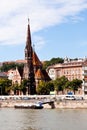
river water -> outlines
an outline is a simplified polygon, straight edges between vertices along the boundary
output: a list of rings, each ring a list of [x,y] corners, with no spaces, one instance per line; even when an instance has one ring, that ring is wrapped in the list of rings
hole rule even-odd
[[[87,109],[43,109],[39,110],[23,109],[6,108],[0,108],[0,130],[87,130]]]

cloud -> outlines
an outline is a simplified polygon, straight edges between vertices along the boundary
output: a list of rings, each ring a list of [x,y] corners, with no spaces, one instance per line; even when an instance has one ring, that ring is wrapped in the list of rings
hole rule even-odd
[[[7,44],[5,45],[20,44],[25,43],[26,38],[27,22],[28,16],[30,19],[31,31],[32,33],[37,32],[46,28],[60,24],[64,22],[68,22],[70,18],[73,21],[78,21],[82,19],[80,15],[80,12],[85,10],[86,8],[87,10],[87,0],[50,0],[51,1],[43,0],[45,1],[39,0],[33,0],[35,1],[29,0],[20,0],[16,1],[8,0],[1,0],[0,3],[0,42],[1,40],[0,45]],[[38,46],[43,46],[43,44],[45,44],[44,38],[42,38],[38,36],[35,36],[40,38],[39,43],[40,45]]]

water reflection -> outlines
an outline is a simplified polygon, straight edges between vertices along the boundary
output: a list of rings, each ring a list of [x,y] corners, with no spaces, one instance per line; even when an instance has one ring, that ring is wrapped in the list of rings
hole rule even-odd
[[[75,109],[77,110],[71,109],[50,109],[34,110],[14,109],[2,108],[4,109],[0,109],[0,130],[87,130],[87,122],[86,124],[87,116],[87,109]]]

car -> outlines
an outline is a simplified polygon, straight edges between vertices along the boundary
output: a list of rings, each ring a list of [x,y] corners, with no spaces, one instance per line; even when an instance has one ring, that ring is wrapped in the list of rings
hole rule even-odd
[[[83,96],[76,96],[76,100],[84,100]]]
[[[66,95],[64,99],[67,100],[76,100],[76,98],[72,95],[67,95],[67,97]]]

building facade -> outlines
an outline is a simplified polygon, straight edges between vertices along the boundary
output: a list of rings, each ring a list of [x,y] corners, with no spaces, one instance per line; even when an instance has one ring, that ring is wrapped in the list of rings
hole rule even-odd
[[[12,84],[16,84],[20,85],[22,80],[22,76],[18,68],[16,66],[16,69],[12,69],[8,71],[7,76],[8,74],[8,79],[11,80],[12,80]]]
[[[68,80],[72,81],[74,79],[79,79],[83,81],[82,88],[82,92],[83,94],[87,94],[87,59],[85,58],[86,59],[71,60],[69,58],[65,58],[64,61],[64,63],[60,64],[56,64],[48,67],[47,70],[48,74],[52,80],[55,80],[56,78],[64,76],[68,78]]]

